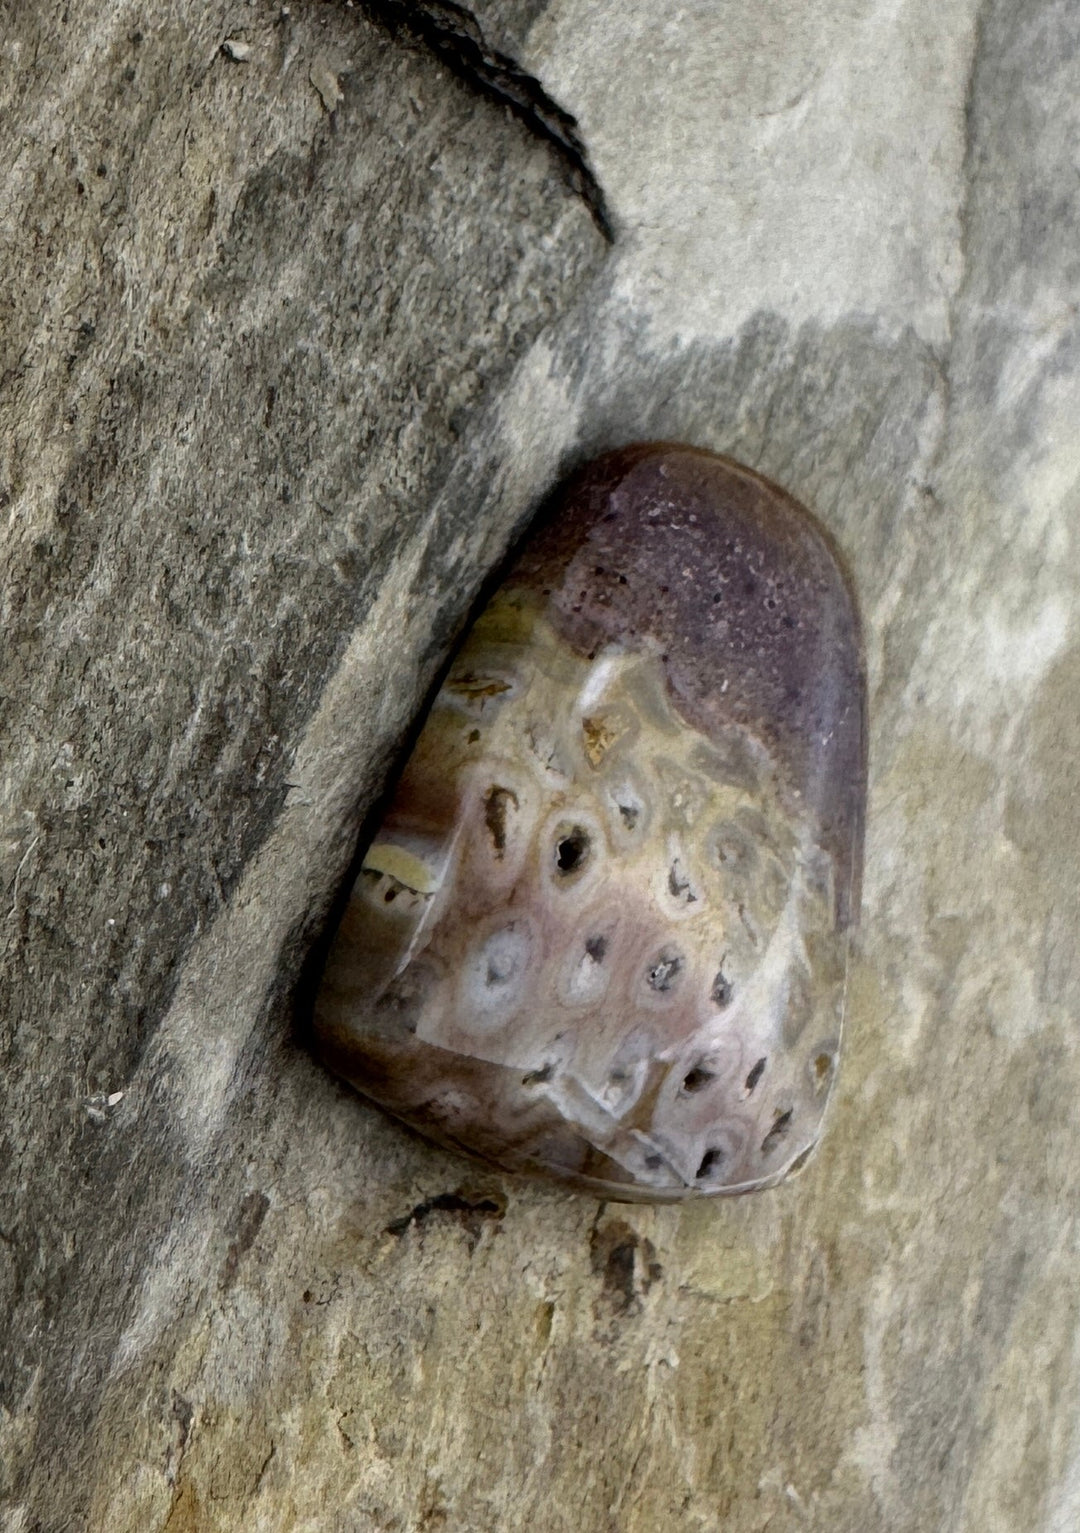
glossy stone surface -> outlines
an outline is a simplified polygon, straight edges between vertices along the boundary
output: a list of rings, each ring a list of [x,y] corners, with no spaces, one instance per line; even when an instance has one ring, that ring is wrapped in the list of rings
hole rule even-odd
[[[858,621],[850,588],[827,535],[795,501],[748,470],[707,452],[661,444],[628,448],[599,460],[573,479],[530,538],[457,654],[367,853],[331,953],[317,1007],[317,1041],[328,1062],[367,1095],[433,1138],[505,1169],[550,1175],[608,1197],[661,1200],[747,1190],[774,1182],[804,1158],[816,1140],[838,1063],[850,927],[857,916],[865,787],[865,695]]]

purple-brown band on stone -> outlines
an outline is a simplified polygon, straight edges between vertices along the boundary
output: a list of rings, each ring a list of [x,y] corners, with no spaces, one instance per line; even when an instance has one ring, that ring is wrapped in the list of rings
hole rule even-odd
[[[548,595],[554,624],[576,649],[591,654],[606,643],[651,640],[659,646],[675,707],[694,727],[719,739],[733,726],[769,747],[791,790],[819,820],[822,836],[839,868],[852,871],[838,886],[842,923],[858,918],[866,776],[865,686],[860,622],[849,577],[832,538],[804,507],[779,487],[732,460],[703,450],[663,443],[633,445],[596,459],[569,480],[542,526],[536,529],[507,576],[507,585],[531,587]]]

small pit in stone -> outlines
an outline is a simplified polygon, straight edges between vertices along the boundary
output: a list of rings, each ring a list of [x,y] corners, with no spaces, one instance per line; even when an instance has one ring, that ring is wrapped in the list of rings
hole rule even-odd
[[[709,1085],[715,1078],[714,1073],[700,1064],[691,1069],[684,1078],[682,1084],[682,1092],[691,1094],[701,1091]]]
[[[650,967],[647,975],[649,987],[655,992],[666,993],[671,989],[683,967],[683,958],[676,953],[666,950],[661,953]]]
[[[793,1116],[793,1109],[789,1108],[784,1110],[778,1110],[772,1125],[762,1142],[761,1153],[767,1154],[774,1150],[786,1134]]]
[[[556,871],[564,877],[580,870],[584,865],[590,851],[590,837],[583,827],[575,825],[568,828],[560,834],[556,844],[555,853]]]
[[[727,1007],[731,1002],[733,991],[732,985],[721,969],[716,975],[712,986],[711,997],[714,1004],[722,1008]]]
[[[760,1080],[765,1070],[767,1062],[767,1057],[760,1057],[748,1074],[745,1081],[745,1091],[747,1095],[751,1094]]]
[[[541,1067],[525,1074],[522,1078],[522,1085],[531,1086],[545,1083],[553,1077],[554,1067],[551,1062],[547,1062]]]
[[[703,1180],[718,1171],[725,1157],[725,1152],[719,1148],[709,1148],[704,1154],[696,1173],[696,1180]]]
[[[607,938],[602,935],[597,935],[587,939],[585,945],[586,954],[594,963],[598,964],[602,962],[607,950]]]
[[[689,879],[683,871],[677,858],[671,865],[669,872],[668,883],[669,891],[673,897],[687,904],[695,902],[697,897],[692,889]]]
[[[518,808],[518,798],[512,790],[494,784],[485,796],[485,824],[491,837],[495,858],[502,858],[507,842],[507,821],[510,810]]]
[[[621,803],[617,806],[620,815],[627,829],[632,830],[636,827],[640,814],[640,810],[637,806]]]

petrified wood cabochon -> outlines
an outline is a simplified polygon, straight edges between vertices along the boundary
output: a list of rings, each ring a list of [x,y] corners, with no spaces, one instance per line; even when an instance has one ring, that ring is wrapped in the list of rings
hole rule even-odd
[[[834,1077],[841,1034],[849,930],[857,914],[865,789],[865,689],[857,611],[837,554],[820,526],[788,495],[742,466],[704,451],[656,443],[610,453],[574,477],[527,543],[460,649],[365,858],[328,962],[315,1020],[323,1057],[364,1093],[427,1134],[505,1169],[546,1174],[610,1197],[657,1200],[746,1190],[776,1181],[813,1147]]]

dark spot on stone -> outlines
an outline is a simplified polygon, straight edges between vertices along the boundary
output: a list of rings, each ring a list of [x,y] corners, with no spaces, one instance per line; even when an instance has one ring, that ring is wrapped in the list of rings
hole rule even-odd
[[[386,1233],[396,1238],[404,1236],[413,1225],[421,1229],[434,1215],[446,1215],[456,1218],[469,1236],[470,1252],[475,1248],[485,1221],[499,1221],[505,1216],[506,1200],[497,1193],[473,1195],[460,1190],[456,1192],[439,1194],[416,1205],[410,1212],[386,1226]]]
[[[748,937],[755,948],[760,946],[761,939],[760,934],[753,920],[744,903],[740,902],[737,907],[738,914]]]
[[[793,1109],[789,1108],[778,1112],[772,1125],[762,1142],[761,1153],[767,1154],[773,1151],[786,1134],[793,1116]]]
[[[227,1291],[235,1280],[241,1259],[254,1243],[270,1205],[268,1196],[260,1191],[255,1191],[247,1194],[242,1198],[233,1221],[232,1236],[219,1276],[219,1289]]]
[[[695,1093],[707,1087],[715,1078],[714,1073],[698,1064],[688,1072],[682,1083],[682,1090],[686,1093]]]
[[[485,799],[485,824],[491,836],[495,857],[501,858],[505,850],[507,838],[507,823],[509,811],[518,807],[518,799],[513,790],[494,785],[489,789]]]
[[[689,879],[682,873],[677,860],[670,866],[668,881],[669,891],[674,898],[680,899],[687,904],[696,902],[696,897],[691,888]]]
[[[628,829],[633,830],[638,820],[640,811],[637,807],[619,804],[618,808],[621,816]]]
[[[619,1313],[626,1313],[637,1303],[639,1292],[646,1292],[663,1274],[651,1241],[642,1238],[626,1221],[616,1219],[606,1224],[594,1226],[590,1240],[590,1258],[593,1272],[601,1281],[603,1299]]]
[[[522,1077],[522,1085],[529,1086],[543,1083],[551,1079],[554,1072],[554,1068],[551,1062],[547,1062],[541,1068],[529,1072]]]
[[[194,1420],[194,1410],[189,1400],[174,1389],[171,1398],[171,1413],[178,1426],[178,1452],[183,1453],[186,1447]]]
[[[503,953],[494,958],[489,957],[487,962],[485,983],[490,988],[505,985],[514,978],[517,966],[512,956]]]
[[[597,935],[586,940],[585,949],[588,956],[596,963],[602,962],[607,951],[607,938],[602,935]]]
[[[720,1007],[727,1007],[732,999],[733,987],[721,969],[716,975],[712,985],[711,996],[713,1003]]]
[[[603,1275],[604,1288],[625,1308],[632,1303],[634,1296],[633,1282],[636,1246],[636,1241],[632,1237],[611,1247],[607,1254]]]
[[[559,837],[556,847],[556,868],[561,875],[568,875],[579,870],[584,864],[590,848],[590,838],[583,827],[573,826]]]
[[[654,991],[665,993],[669,990],[683,967],[682,956],[668,951],[663,951],[648,971],[648,984]]]
[[[748,847],[739,834],[736,832],[725,836],[717,843],[717,855],[721,864],[729,868],[740,868],[750,860]]]
[[[760,1080],[765,1070],[767,1061],[766,1057],[759,1058],[746,1077],[745,1088],[747,1094],[751,1094]]]
[[[709,1148],[703,1156],[696,1173],[696,1179],[701,1180],[708,1177],[719,1168],[725,1158],[725,1151],[719,1148]]]

